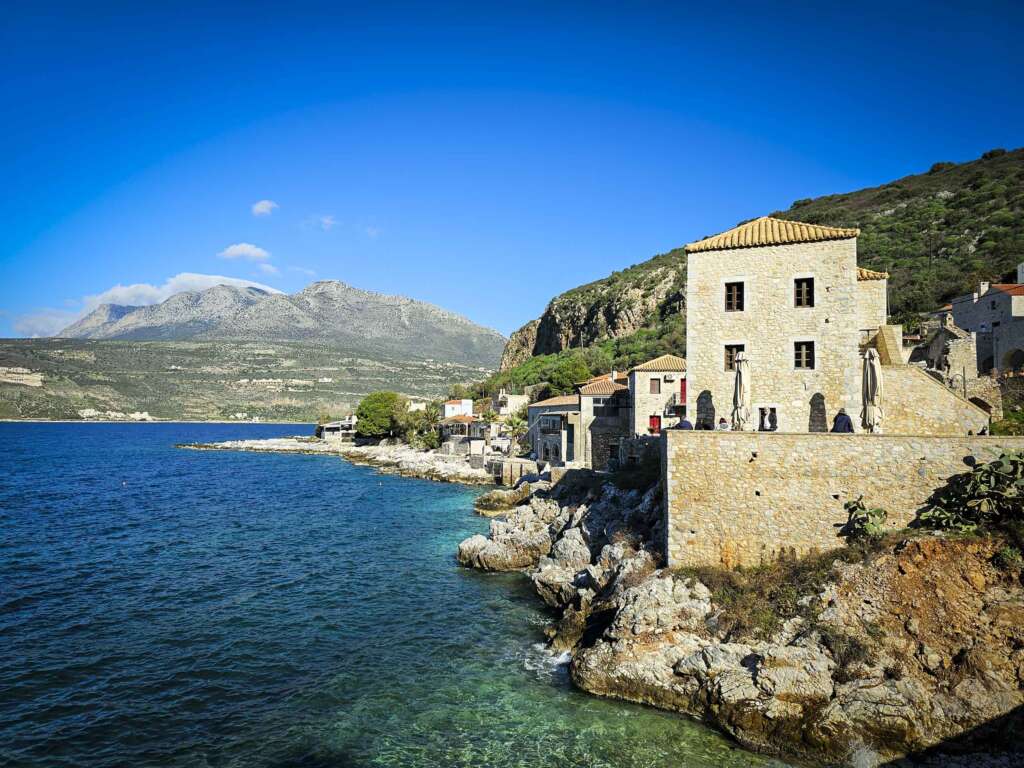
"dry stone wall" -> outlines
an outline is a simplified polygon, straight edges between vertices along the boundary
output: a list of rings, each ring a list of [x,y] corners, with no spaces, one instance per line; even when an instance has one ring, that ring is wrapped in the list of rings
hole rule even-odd
[[[893,435],[854,435],[710,432],[673,430],[664,433],[663,474],[665,481],[666,551],[670,566],[720,565],[727,567],[754,565],[781,557],[826,550],[843,545],[837,531],[847,518],[842,504],[863,494],[866,505],[885,507],[892,527],[903,527],[912,520],[935,488],[940,487],[950,476],[968,470],[965,459],[990,460],[1002,449],[1024,450],[1024,437],[924,437]]]

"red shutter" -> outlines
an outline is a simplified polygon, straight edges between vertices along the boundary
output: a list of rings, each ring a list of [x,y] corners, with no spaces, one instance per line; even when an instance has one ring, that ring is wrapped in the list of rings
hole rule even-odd
[[[682,377],[680,384],[680,389],[681,405],[685,405],[687,392],[686,385],[686,377]]]
[[[649,417],[649,428],[652,433],[659,433],[661,430],[661,417],[656,415]]]

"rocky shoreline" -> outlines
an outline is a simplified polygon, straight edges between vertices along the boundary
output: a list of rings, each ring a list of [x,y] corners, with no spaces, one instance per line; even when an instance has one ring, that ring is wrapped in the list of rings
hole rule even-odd
[[[182,444],[177,447],[193,450],[216,450],[336,455],[354,464],[375,467],[382,473],[436,481],[478,485],[492,485],[495,479],[485,470],[471,467],[465,457],[446,455],[431,451],[421,451],[406,445],[371,445],[361,446],[334,443],[311,437],[293,437]]]
[[[753,626],[737,618],[742,596],[709,573],[664,569],[658,544],[663,539],[659,489],[626,492],[593,478],[567,487],[539,484],[512,510],[492,520],[489,536],[476,535],[460,543],[456,557],[462,565],[488,571],[522,571],[529,576],[539,597],[559,615],[546,630],[553,652],[571,652],[570,677],[582,690],[680,712],[713,724],[749,749],[813,764],[871,766],[917,754],[930,766],[957,760],[931,755],[933,749],[968,752],[971,765],[1022,765],[1024,754],[978,755],[977,750],[1016,749],[1011,733],[1021,733],[1024,706],[1024,575],[1017,569],[1000,569],[994,556],[1001,542],[992,538],[909,537],[879,545],[858,557],[824,556],[809,565],[793,562],[791,584],[783,579],[780,594],[794,609],[781,620],[769,613],[776,606],[755,606]],[[812,565],[822,569],[818,581],[803,582]]]

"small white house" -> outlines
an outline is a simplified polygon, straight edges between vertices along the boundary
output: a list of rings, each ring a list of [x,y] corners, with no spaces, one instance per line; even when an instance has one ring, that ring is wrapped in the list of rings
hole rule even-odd
[[[462,416],[473,417],[473,401],[470,399],[456,399],[447,401],[443,405],[442,419],[448,419],[457,416]]]

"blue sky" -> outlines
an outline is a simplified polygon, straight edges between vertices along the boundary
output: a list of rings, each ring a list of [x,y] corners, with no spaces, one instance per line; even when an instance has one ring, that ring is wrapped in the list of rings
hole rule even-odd
[[[989,148],[1024,145],[1024,100],[1020,95],[1024,9],[1018,2],[752,5],[659,3],[249,4],[20,4],[6,8],[0,34],[0,336],[52,333],[101,300],[153,302],[176,290],[231,277],[293,292],[315,279],[340,279],[357,286],[434,302],[507,334],[542,311],[551,296],[745,219],[787,207],[795,199],[861,188],[925,170],[935,161],[974,159]]]

